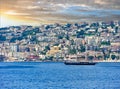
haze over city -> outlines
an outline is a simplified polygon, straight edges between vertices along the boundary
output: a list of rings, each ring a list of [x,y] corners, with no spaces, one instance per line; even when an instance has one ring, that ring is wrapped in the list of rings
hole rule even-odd
[[[0,27],[2,27],[14,25],[36,25],[45,24],[62,23],[69,23],[84,22],[90,22],[105,21],[120,20],[120,0],[0,0]]]

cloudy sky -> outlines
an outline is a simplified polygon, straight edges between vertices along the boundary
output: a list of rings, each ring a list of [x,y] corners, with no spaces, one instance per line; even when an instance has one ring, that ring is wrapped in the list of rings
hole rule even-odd
[[[120,0],[0,0],[0,27],[14,25],[20,25],[24,24],[29,25],[27,24],[35,25],[46,24],[61,23],[65,23],[70,22],[68,23],[82,22],[86,21],[87,22],[106,21],[116,20],[120,20]]]

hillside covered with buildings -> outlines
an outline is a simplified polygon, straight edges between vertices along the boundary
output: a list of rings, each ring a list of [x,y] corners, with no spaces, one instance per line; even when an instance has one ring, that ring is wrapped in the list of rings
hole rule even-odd
[[[21,26],[12,26],[8,27],[0,28],[0,61],[62,61],[68,58],[78,57],[80,59],[85,59],[86,55],[88,60],[101,60],[99,61],[108,60],[120,60],[120,21],[112,21],[110,22],[106,22],[86,23],[88,22],[69,24],[71,23],[63,24],[52,24],[48,25],[32,26],[23,25]]]

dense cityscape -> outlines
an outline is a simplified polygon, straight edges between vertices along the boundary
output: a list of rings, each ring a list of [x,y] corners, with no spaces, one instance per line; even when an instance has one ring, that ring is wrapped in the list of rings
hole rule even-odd
[[[47,25],[33,26],[22,25],[20,26],[12,26],[0,28],[0,61],[9,61],[7,62],[14,61],[63,61],[67,59],[71,59],[76,57],[81,60],[86,58],[86,55],[88,60],[101,61],[105,61],[109,60],[119,61],[120,59],[120,21],[113,21],[109,22],[101,22],[89,23],[85,22],[70,24],[71,23],[63,24],[57,24],[59,23]]]

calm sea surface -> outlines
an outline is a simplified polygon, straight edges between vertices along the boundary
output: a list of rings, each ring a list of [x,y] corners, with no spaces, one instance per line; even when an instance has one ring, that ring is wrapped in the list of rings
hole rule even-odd
[[[83,65],[65,65],[62,63],[49,63],[51,62],[41,63],[29,62],[23,63],[25,62],[22,62],[18,63],[0,63],[0,89],[120,89],[120,63],[100,63],[96,65],[87,65],[89,66]]]

